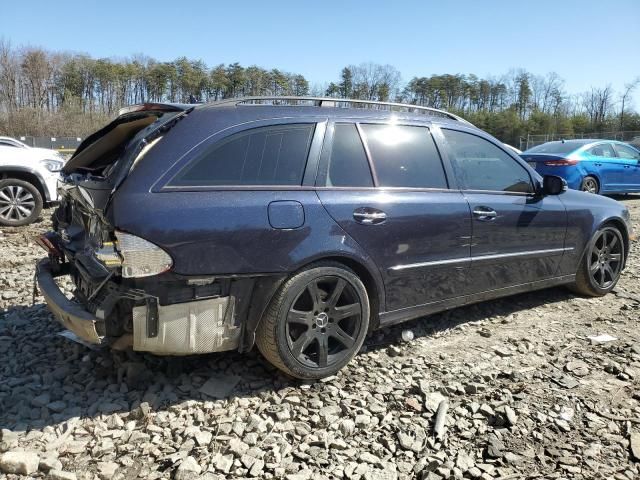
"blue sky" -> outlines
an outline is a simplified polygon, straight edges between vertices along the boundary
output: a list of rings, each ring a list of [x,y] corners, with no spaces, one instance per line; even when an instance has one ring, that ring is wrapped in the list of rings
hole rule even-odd
[[[441,73],[474,73],[480,76],[498,76],[513,68],[523,68],[538,75],[555,70],[566,82],[566,89],[573,94],[610,83],[617,91],[640,74],[640,0],[600,1],[589,0],[485,1],[333,1],[261,1],[225,2],[205,1],[68,0],[54,1],[31,0],[27,2],[4,2],[0,35],[16,45],[42,46],[49,49],[88,53],[95,57],[120,57],[142,53],[163,61],[185,56],[204,60],[209,66],[237,61],[246,66],[252,64],[304,74],[312,83],[335,80],[344,65],[370,62],[395,65],[406,81],[413,77]],[[640,88],[633,103],[640,105]]]

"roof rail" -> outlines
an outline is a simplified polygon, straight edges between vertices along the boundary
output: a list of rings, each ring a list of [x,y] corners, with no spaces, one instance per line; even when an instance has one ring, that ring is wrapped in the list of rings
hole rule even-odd
[[[191,104],[171,103],[152,103],[148,103],[136,104],[128,105],[119,109],[118,116],[130,113],[145,111],[154,111],[156,110],[165,112],[182,111],[186,110],[195,106]]]
[[[311,106],[328,107],[339,107],[341,104],[343,108],[349,105],[364,105],[372,108],[388,110],[398,110],[410,112],[415,112],[440,116],[451,119],[470,125],[473,125],[466,120],[456,115],[446,111],[434,108],[410,104],[365,100],[324,97],[302,96],[250,96],[223,100],[211,103],[210,106],[220,106],[250,104],[257,105],[261,104],[278,105],[298,105],[311,104]]]

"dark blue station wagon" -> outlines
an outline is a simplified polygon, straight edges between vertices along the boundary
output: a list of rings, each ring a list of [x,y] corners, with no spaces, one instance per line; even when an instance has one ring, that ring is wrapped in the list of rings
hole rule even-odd
[[[616,201],[566,189],[566,183],[557,176],[542,177],[503,144],[457,116],[442,111],[408,105],[315,98],[247,98],[202,105],[145,104],[126,108],[113,122],[86,139],[63,169],[60,187],[61,202],[53,217],[54,229],[38,240],[49,253],[37,266],[37,282],[56,318],[85,341],[162,354],[181,355],[233,350],[248,351],[255,344],[270,362],[293,377],[312,379],[334,374],[358,352],[368,331],[465,304],[561,284],[587,295],[604,295],[614,287],[624,267],[632,233],[628,211]],[[76,287],[74,303],[61,294],[53,278],[70,274]]]

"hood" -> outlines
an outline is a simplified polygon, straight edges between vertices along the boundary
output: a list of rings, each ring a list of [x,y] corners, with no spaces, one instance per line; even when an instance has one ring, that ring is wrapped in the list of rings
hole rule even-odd
[[[64,158],[56,151],[42,148],[15,148],[10,147],[6,148],[0,148],[0,164],[5,165],[28,165],[35,168],[42,160],[52,160],[64,162]]]
[[[36,147],[32,147],[27,150],[43,159],[47,159],[64,160],[64,158],[61,153],[55,150],[51,149],[41,148]]]

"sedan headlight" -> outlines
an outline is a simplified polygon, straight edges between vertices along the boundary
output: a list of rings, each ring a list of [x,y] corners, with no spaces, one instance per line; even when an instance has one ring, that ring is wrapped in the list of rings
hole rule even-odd
[[[49,159],[45,160],[43,160],[38,163],[51,172],[56,172],[61,170],[64,164],[64,162],[59,160]]]

